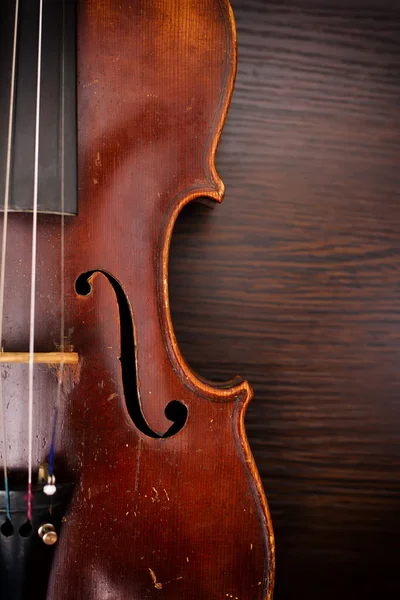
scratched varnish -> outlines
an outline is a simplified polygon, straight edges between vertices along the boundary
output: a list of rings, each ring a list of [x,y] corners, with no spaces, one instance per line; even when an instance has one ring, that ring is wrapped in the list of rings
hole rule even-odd
[[[239,61],[237,83],[217,162],[227,190],[224,203],[211,212],[202,206],[187,208],[175,228],[170,267],[171,304],[177,336],[184,355],[194,369],[206,377],[223,380],[237,373],[246,377],[254,387],[255,397],[248,410],[247,431],[269,501],[276,535],[277,557],[276,600],[345,600],[399,597],[398,542],[400,530],[400,96],[400,6],[394,2],[365,1],[309,2],[298,0],[281,3],[258,0],[232,0],[238,27]]]

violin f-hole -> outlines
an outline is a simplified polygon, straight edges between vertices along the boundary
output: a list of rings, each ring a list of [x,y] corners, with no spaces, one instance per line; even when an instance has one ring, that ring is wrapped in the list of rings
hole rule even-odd
[[[92,278],[97,273],[103,275],[110,283],[114,291],[118,305],[120,317],[120,360],[125,400],[128,412],[136,428],[145,435],[151,438],[165,439],[177,434],[181,431],[187,422],[188,412],[187,406],[182,401],[172,400],[165,407],[165,416],[173,423],[164,434],[160,435],[149,426],[142,412],[137,390],[137,381],[135,363],[135,337],[132,310],[128,299],[120,283],[108,272],[101,270],[92,270],[81,274],[77,279],[75,285],[76,292],[83,297],[90,294],[92,290]]]

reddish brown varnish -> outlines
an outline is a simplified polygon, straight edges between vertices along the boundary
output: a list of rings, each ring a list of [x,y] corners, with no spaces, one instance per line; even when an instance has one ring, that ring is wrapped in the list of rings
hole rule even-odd
[[[233,88],[236,58],[236,42],[233,18],[228,0],[82,0],[78,1],[78,102],[79,216],[66,221],[66,331],[81,359],[79,367],[65,367],[56,470],[59,477],[76,480],[75,494],[68,510],[54,561],[48,596],[50,600],[226,599],[252,600],[272,597],[274,566],[274,543],[267,505],[245,435],[243,417],[252,393],[246,381],[214,387],[196,377],[186,365],[175,342],[168,302],[168,251],[174,223],[183,205],[202,196],[221,202],[224,189],[214,167],[215,152]],[[8,351],[28,350],[30,215],[10,215],[4,335]],[[39,217],[36,351],[54,351],[58,342],[60,310],[59,294],[60,230],[59,217]],[[171,424],[163,412],[169,401],[178,400],[188,408],[188,421],[179,433],[166,439],[148,437],[135,426],[127,411],[121,373],[120,311],[110,279],[119,283],[130,305],[135,331],[136,367],[132,359],[131,378],[137,373],[137,391],[141,408],[150,430],[162,436]],[[26,393],[26,366],[7,367],[8,418],[12,417],[9,458],[13,469],[23,469],[27,459]],[[56,368],[37,366],[35,370],[35,462],[46,459],[57,380]],[[80,275],[92,271],[90,294],[78,295],[74,285]]]

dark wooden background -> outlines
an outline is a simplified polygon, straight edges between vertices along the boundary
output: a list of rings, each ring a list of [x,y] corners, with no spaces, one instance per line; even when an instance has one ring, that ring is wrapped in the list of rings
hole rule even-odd
[[[269,501],[276,536],[277,556],[276,600],[391,599],[400,598],[400,92],[400,6],[398,2],[334,0],[315,2],[298,1],[274,3],[261,0],[232,0],[238,26],[239,64],[236,91],[218,155],[218,168],[227,188],[224,204],[211,211],[199,205],[186,208],[175,227],[170,264],[171,303],[178,342],[189,364],[204,376],[220,380],[240,373],[252,383],[256,394],[247,414],[247,431]]]

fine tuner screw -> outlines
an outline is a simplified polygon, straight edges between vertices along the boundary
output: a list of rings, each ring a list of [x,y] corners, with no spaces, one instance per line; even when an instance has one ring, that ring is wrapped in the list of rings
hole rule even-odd
[[[46,496],[51,496],[55,494],[57,489],[55,483],[56,483],[55,476],[53,475],[48,475],[47,482],[44,486],[43,489],[44,494],[48,495]]]
[[[55,544],[58,540],[58,536],[53,525],[49,523],[46,523],[41,526],[38,531],[38,534],[45,544],[50,546]]]
[[[48,463],[42,463],[39,465],[38,478],[38,483],[43,485],[43,491],[47,496],[51,496],[55,494],[57,490],[56,485],[56,480],[54,474],[49,476],[48,469]]]

